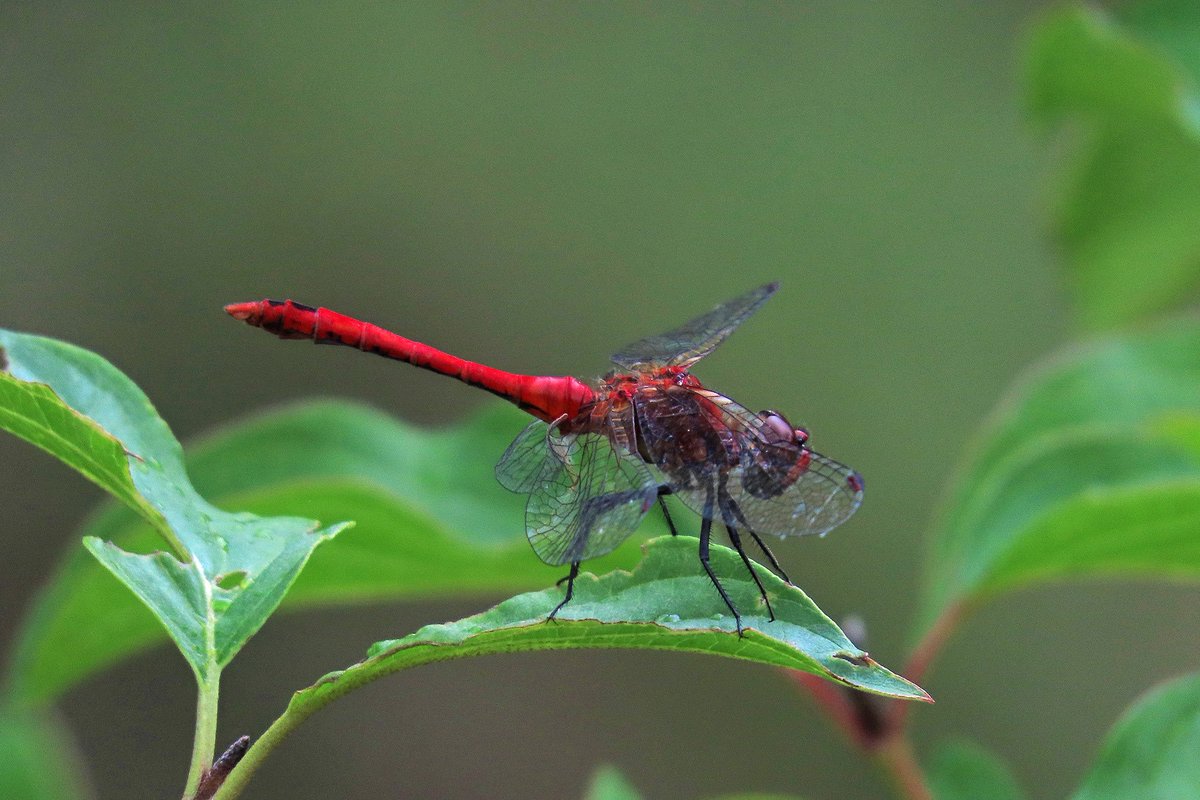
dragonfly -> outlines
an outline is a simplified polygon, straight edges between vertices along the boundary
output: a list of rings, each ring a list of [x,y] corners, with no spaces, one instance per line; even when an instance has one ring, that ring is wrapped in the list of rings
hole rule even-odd
[[[573,377],[517,374],[469,361],[355,318],[288,300],[264,300],[226,305],[229,315],[279,336],[352,347],[446,375],[510,401],[535,418],[508,447],[495,468],[496,477],[506,489],[527,495],[525,519],[527,537],[536,555],[549,565],[569,566],[564,597],[549,615],[550,621],[571,601],[581,563],[608,553],[625,541],[657,503],[673,536],[679,533],[664,498],[672,495],[700,516],[698,555],[701,566],[732,615],[739,635],[743,634],[742,616],[709,563],[713,524],[721,525],[756,585],[770,620],[776,619],[767,592],[746,551],[742,534],[752,539],[781,578],[792,583],[761,536],[823,535],[849,518],[861,504],[865,483],[856,471],[809,448],[809,433],[773,409],[754,413],[728,397],[703,386],[691,370],[776,292],[778,283],[756,288],[670,331],[636,341],[612,356],[617,368],[591,384]]]

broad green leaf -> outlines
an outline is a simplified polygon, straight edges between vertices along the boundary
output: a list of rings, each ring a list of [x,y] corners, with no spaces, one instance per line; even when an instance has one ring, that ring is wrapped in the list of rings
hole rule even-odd
[[[1073,800],[1192,800],[1200,796],[1200,722],[1200,675],[1191,675],[1155,689],[1131,708],[1109,734],[1093,767]]]
[[[164,422],[156,415],[148,399],[113,366],[100,357],[53,339],[16,334],[0,330],[0,427],[49,452],[113,495],[162,531],[166,522],[136,489],[129,465],[129,454],[154,453],[156,444],[171,437]]]
[[[929,785],[935,800],[1022,800],[1025,796],[1006,766],[992,754],[976,744],[965,741],[955,741],[939,747],[930,761],[926,772]]]
[[[271,614],[317,545],[334,535],[342,526],[319,530],[316,523],[300,518],[266,518],[223,512],[202,499],[188,482],[179,445],[144,395],[132,382],[100,357],[61,342],[1,331],[7,403],[0,424],[78,467],[150,520],[171,546],[171,552],[133,553],[95,537],[86,538],[87,549],[152,611],[202,681],[221,669]],[[55,655],[60,661],[75,657],[70,639]],[[112,443],[121,448],[124,472],[113,465]]]
[[[599,577],[583,572],[576,581],[575,597],[552,622],[546,619],[563,597],[561,587],[515,596],[485,612],[455,622],[427,626],[401,639],[379,641],[370,647],[365,661],[325,676],[315,684],[294,694],[286,711],[252,747],[217,797],[236,796],[266,753],[309,716],[345,693],[397,671],[449,659],[513,652],[570,649],[648,649],[713,654],[808,672],[853,688],[900,699],[931,701],[922,689],[878,664],[854,645],[802,591],[760,568],[760,575],[778,619],[769,621],[757,589],[735,551],[715,545],[711,553],[711,565],[742,615],[746,635],[738,637],[731,615],[698,563],[697,540],[689,536],[661,537],[645,544],[645,558],[630,572],[618,570]]]
[[[642,800],[642,796],[628,781],[621,772],[614,767],[606,765],[601,767],[595,772],[585,795],[585,800]]]
[[[79,800],[92,794],[86,787],[82,772],[68,734],[57,721],[47,716],[9,710],[0,712],[0,797],[9,800]]]
[[[1200,547],[1195,534],[1200,506],[1200,325],[1190,321],[1169,324],[1141,334],[1112,338],[1067,351],[1037,369],[1004,399],[984,432],[935,532],[921,624],[927,627],[947,606],[1038,580],[1105,575],[1145,575],[1200,579]]]
[[[524,498],[502,488],[494,478],[494,466],[505,449],[530,418],[507,403],[494,403],[462,423],[436,428],[425,428],[405,423],[379,411],[354,403],[325,401],[292,405],[244,419],[188,447],[187,465],[196,487],[207,496],[221,498],[304,483],[313,486],[327,481],[352,482],[381,489],[414,514],[418,514],[475,545],[511,546],[521,535]],[[499,514],[516,520],[517,524],[497,525]]]
[[[1076,121],[1080,134],[1074,166],[1064,175],[1057,200],[1057,234],[1068,261],[1082,319],[1090,326],[1107,326],[1131,320],[1179,303],[1200,284],[1200,143],[1200,62],[1194,43],[1200,39],[1200,17],[1192,0],[1136,4],[1121,26],[1098,10],[1073,5],[1049,13],[1035,29],[1026,51],[1027,92],[1033,117],[1046,127]]]
[[[481,614],[444,625],[431,625],[401,639],[380,641],[370,648],[367,661],[327,677],[310,689],[297,694],[300,704],[319,703],[348,683],[355,685],[412,666],[455,657],[513,651],[573,648],[621,648],[678,650],[711,653],[809,672],[854,688],[896,698],[930,700],[920,688],[883,668],[852,644],[838,628],[802,591],[760,568],[760,575],[777,617],[770,622],[756,586],[734,550],[714,546],[711,564],[741,615],[746,634],[738,638],[733,618],[698,563],[697,540],[689,536],[660,537],[645,544],[645,559],[631,572],[620,570],[598,577],[584,572],[576,582],[575,598],[559,612],[556,622],[547,623],[546,618],[562,599],[562,589],[553,588],[514,597]]]
[[[505,595],[551,584],[562,572],[539,562],[524,539],[523,498],[503,490],[492,477],[494,463],[524,422],[523,414],[499,403],[461,424],[430,431],[406,425],[377,411],[347,403],[322,402],[292,406],[236,423],[188,449],[186,463],[196,489],[216,504],[266,515],[290,513],[318,519],[355,519],[354,533],[331,540],[316,552],[288,595],[282,608],[489,593]],[[29,701],[47,701],[98,669],[163,639],[162,626],[88,554],[73,549],[27,618],[17,645],[11,678],[15,691]],[[135,552],[149,552],[155,545],[155,533],[125,508],[112,507],[97,516],[83,532]],[[633,565],[638,559],[637,543],[633,542],[588,565],[597,570]],[[644,527],[650,533],[662,530],[661,522],[650,519]],[[60,656],[69,647],[71,659]]]

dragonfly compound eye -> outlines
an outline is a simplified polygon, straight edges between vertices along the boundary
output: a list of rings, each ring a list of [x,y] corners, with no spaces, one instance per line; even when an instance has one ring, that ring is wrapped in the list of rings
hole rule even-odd
[[[807,439],[807,432],[804,432],[803,438],[798,438],[797,434],[804,429],[794,429],[784,416],[774,410],[763,410],[759,415],[770,432],[776,437],[778,442],[788,442],[795,441],[799,444],[803,444]]]

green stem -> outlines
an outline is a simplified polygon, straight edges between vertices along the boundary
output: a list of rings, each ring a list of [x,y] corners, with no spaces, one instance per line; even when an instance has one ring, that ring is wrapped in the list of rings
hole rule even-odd
[[[232,800],[240,795],[263,760],[299,725],[321,706],[299,711],[286,710],[252,745],[215,794],[212,800]]]
[[[215,637],[216,623],[211,584],[205,579],[203,583],[207,612],[207,622],[205,629],[207,658],[203,670],[196,673],[199,688],[193,753],[184,796],[185,800],[194,797],[206,770],[211,766],[215,754],[219,693],[219,684],[222,667],[218,663]],[[203,572],[198,561],[192,558],[196,565]]]
[[[401,670],[403,665],[379,672],[354,672],[333,676],[326,676],[320,683],[330,682],[333,686],[322,693],[319,698],[297,703],[295,698],[285,711],[248,750],[213,796],[212,800],[233,800],[240,795],[259,766],[288,735],[317,711],[344,695],[383,676]]]
[[[204,772],[211,766],[215,750],[217,727],[220,671],[214,664],[210,664],[207,676],[199,681],[198,700],[193,751],[184,796],[189,799],[194,796]]]

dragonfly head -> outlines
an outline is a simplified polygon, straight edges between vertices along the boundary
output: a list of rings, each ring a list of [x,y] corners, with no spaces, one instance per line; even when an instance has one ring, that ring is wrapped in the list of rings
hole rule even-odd
[[[760,412],[759,417],[764,422],[767,429],[773,435],[777,437],[780,443],[791,443],[802,446],[809,440],[809,432],[804,427],[795,427],[779,412],[767,409]]]

